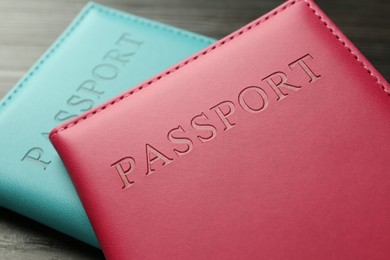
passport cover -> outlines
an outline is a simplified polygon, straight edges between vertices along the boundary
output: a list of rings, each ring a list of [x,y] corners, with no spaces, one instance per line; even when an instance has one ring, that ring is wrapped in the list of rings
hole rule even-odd
[[[297,0],[288,2],[195,55],[92,111],[61,125],[51,132],[50,138],[64,162],[78,191],[107,259],[327,259],[390,259],[390,159],[390,113],[389,84],[312,1]]]
[[[91,2],[82,11],[69,27],[47,52],[37,62],[0,103],[0,205],[40,222],[92,245],[98,246],[95,236],[75,190],[64,167],[48,138],[48,134],[54,126],[83,112],[143,81],[214,42],[212,39],[105,7]]]

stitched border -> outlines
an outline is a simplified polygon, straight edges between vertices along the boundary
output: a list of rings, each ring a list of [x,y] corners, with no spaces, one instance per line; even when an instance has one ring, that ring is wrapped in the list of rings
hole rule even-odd
[[[263,18],[262,17],[246,26],[240,30],[228,37],[223,40],[218,42],[210,47],[205,49],[204,51],[188,59],[174,67],[162,73],[136,88],[134,88],[130,91],[125,93],[117,98],[106,104],[98,107],[89,112],[82,117],[70,122],[62,127],[59,128],[50,133],[50,137],[54,136],[59,132],[67,129],[83,121],[97,113],[117,103],[127,97],[158,81],[163,78],[185,66],[190,63],[207,54],[219,47],[231,41],[246,32],[256,27],[263,22],[267,20],[280,13],[289,7],[294,5],[294,4],[304,0],[297,0],[288,2],[275,10],[271,13]]]
[[[139,17],[135,15],[124,13],[123,12],[108,8],[98,5],[94,5],[94,8],[99,11],[103,13],[105,13],[114,17],[128,21],[132,21],[141,24],[152,27],[182,36],[195,40],[200,41],[202,41],[206,43],[211,43],[211,40],[206,37],[201,36],[191,32],[183,30],[160,23],[156,21],[151,21],[141,17]]]
[[[325,20],[310,3],[306,0],[304,0],[307,5],[313,12],[318,18],[329,30],[341,43],[345,48],[346,50],[350,52],[353,56],[367,71],[374,79],[376,82],[383,90],[385,92],[390,96],[390,94],[389,90],[387,90],[385,86],[380,80],[366,65],[363,61],[359,59],[359,58],[347,44],[335,31]]]
[[[212,42],[206,37],[202,37],[196,34],[193,34],[189,32],[180,30],[160,23],[151,21],[137,16],[136,15],[128,14],[100,5],[94,3],[90,3],[82,12],[77,20],[75,20],[59,39],[55,43],[44,55],[44,56],[37,61],[29,71],[27,75],[13,88],[5,98],[1,100],[0,108],[4,108],[10,101],[22,88],[30,79],[41,67],[52,55],[56,50],[60,48],[65,41],[69,38],[84,20],[90,13],[90,11],[94,9],[102,13],[110,16],[144,25],[180,35],[194,40],[201,41],[208,43]]]
[[[58,40],[53,47],[49,49],[47,53],[44,54],[43,58],[39,59],[37,63],[30,69],[28,73],[13,89],[7,97],[2,100],[1,107],[5,107],[6,105],[14,96],[29,80],[38,70],[46,61],[62,44],[73,32],[79,25],[84,19],[92,8],[94,6],[90,6],[84,12],[69,28]]]
[[[60,132],[65,130],[85,120],[103,110],[119,102],[125,98],[160,80],[162,78],[176,71],[190,63],[207,54],[230,41],[255,27],[285,10],[290,7],[299,2],[304,1],[306,4],[320,20],[340,42],[368,72],[373,78],[378,85],[389,95],[390,94],[383,84],[382,84],[377,76],[373,74],[371,70],[367,67],[365,63],[358,58],[358,57],[348,45],[341,38],[334,30],[323,18],[310,3],[305,0],[297,0],[288,2],[275,10],[271,13],[263,18],[262,17],[246,26],[240,30],[224,39],[224,40],[218,42],[214,45],[206,49],[202,52],[197,55],[190,58],[181,63],[167,71],[153,78],[149,81],[130,91],[125,93],[119,97],[115,99],[110,102],[96,108],[91,111],[80,118],[74,120],[50,133],[50,137],[54,136]]]

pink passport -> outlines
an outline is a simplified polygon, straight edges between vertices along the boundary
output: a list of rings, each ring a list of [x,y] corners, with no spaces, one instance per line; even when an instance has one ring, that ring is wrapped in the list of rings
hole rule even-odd
[[[54,129],[50,137],[68,170],[79,194],[107,259],[270,259],[325,260],[390,259],[390,88],[388,83],[356,48],[312,1],[297,0],[287,2],[266,15],[247,25],[206,49],[131,90],[107,102],[96,109]]]

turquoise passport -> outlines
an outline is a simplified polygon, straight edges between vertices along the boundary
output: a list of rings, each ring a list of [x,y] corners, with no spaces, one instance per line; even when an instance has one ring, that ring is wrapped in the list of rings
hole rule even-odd
[[[54,126],[88,110],[119,93],[143,81],[214,42],[212,39],[166,25],[90,3],[86,6],[63,34],[3,99],[0,106],[0,206],[10,209],[62,232],[97,247],[99,246],[76,192],[60,159],[48,140],[48,133]]]

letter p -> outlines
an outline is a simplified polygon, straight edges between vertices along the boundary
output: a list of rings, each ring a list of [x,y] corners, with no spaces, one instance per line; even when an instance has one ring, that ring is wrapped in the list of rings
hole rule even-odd
[[[131,172],[132,172],[135,166],[135,160],[131,157],[124,157],[110,166],[115,167],[115,168],[121,179],[124,185],[121,189],[125,189],[131,186],[134,182],[135,181],[129,181],[128,177],[126,176]]]
[[[38,147],[34,147],[27,152],[21,160],[22,161],[23,161],[27,160],[32,162],[35,163],[43,168],[43,170],[47,170],[45,169],[50,165],[51,161],[45,161],[41,160],[41,156],[42,157],[44,153],[43,149]]]

